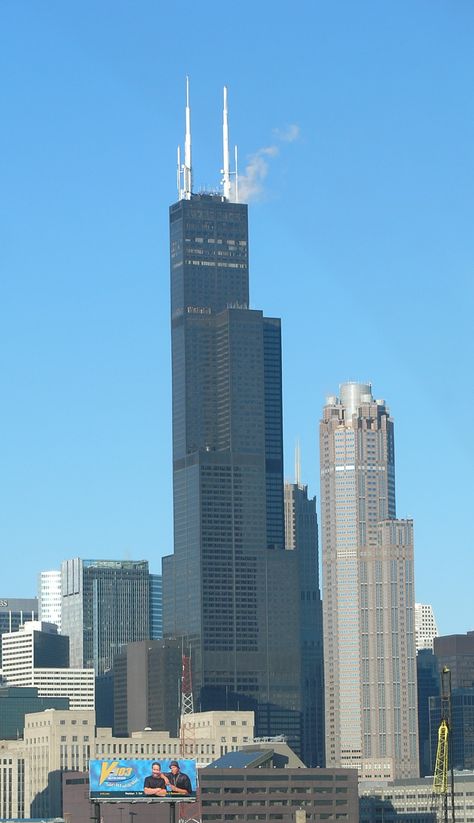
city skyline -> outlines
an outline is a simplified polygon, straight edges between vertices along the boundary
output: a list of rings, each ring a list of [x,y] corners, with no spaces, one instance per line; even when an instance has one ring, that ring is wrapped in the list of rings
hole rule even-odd
[[[178,15],[143,3],[139,17],[124,4],[115,4],[112,27],[106,1],[98,12],[81,3],[50,3],[44,16],[32,6],[8,3],[1,6],[2,71],[9,80],[2,90],[2,109],[9,126],[0,137],[4,204],[2,228],[4,423],[6,438],[0,482],[3,505],[0,544],[6,557],[1,597],[24,597],[35,594],[37,573],[73,555],[148,559],[155,574],[172,545],[170,379],[168,331],[167,207],[175,195],[175,147],[181,137],[184,75],[191,75],[198,188],[219,186],[220,92],[224,82],[229,86],[232,143],[238,142],[241,170],[251,196],[252,304],[283,318],[285,458],[288,470],[296,438],[302,442],[302,479],[319,501],[317,427],[323,397],[337,385],[351,379],[369,380],[387,397],[396,423],[397,493],[400,510],[415,519],[417,601],[432,603],[443,635],[472,629],[467,576],[444,563],[442,586],[438,569],[448,548],[468,563],[473,541],[469,511],[472,445],[444,421],[454,392],[471,408],[469,314],[473,249],[470,233],[473,167],[471,102],[465,82],[472,72],[473,10],[465,5],[452,9],[402,2],[388,12],[369,2],[361,9],[344,2],[342,12],[302,3],[304,21],[267,19],[268,7],[254,11],[256,28],[248,31],[244,14],[235,23],[235,35],[255,48],[229,49],[216,61],[217,6],[188,11],[198,47],[184,57],[171,48]],[[424,409],[423,429],[410,430],[413,402]],[[258,26],[269,25],[272,37],[257,38]]]

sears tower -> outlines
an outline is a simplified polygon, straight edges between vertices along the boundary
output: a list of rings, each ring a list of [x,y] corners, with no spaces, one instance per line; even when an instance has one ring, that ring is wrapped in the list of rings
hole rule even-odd
[[[186,108],[186,133],[184,165],[178,156],[178,201],[170,209],[171,298],[173,409],[174,554],[163,559],[164,634],[181,637],[191,654],[195,708],[200,709],[255,708],[258,735],[283,734],[298,748],[300,723],[298,624],[294,600],[297,590],[297,570],[293,551],[285,551],[283,486],[281,356],[280,319],[265,318],[260,310],[249,309],[248,206],[237,201],[237,174],[231,184],[228,155],[227,96],[224,89],[223,145],[224,149],[222,192],[196,194],[192,191],[189,93]]]

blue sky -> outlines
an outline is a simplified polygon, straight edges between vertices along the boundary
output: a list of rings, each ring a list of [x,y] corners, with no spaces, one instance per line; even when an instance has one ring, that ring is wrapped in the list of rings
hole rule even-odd
[[[37,572],[69,556],[147,558],[154,572],[172,545],[168,207],[176,198],[176,145],[184,139],[184,75],[191,77],[194,187],[217,187],[220,175],[222,85],[229,86],[231,142],[237,142],[242,173],[259,158],[266,163],[250,208],[251,305],[283,319],[286,476],[292,478],[294,444],[300,438],[303,480],[319,495],[317,433],[323,399],[347,379],[372,380],[375,396],[386,398],[396,422],[397,514],[415,519],[417,600],[433,603],[442,634],[472,630],[473,500],[471,417],[474,405],[472,367],[474,152],[474,6],[470,0],[296,1],[277,12],[274,3],[160,2],[145,0],[1,0],[0,9],[0,325],[1,420],[0,497],[1,596],[27,596],[35,593]]]

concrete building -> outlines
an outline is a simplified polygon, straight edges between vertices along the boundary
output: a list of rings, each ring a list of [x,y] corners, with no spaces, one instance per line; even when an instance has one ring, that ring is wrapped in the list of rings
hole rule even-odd
[[[298,478],[296,483],[285,483],[284,490],[285,516],[285,548],[296,552],[298,562],[299,580],[299,620],[300,624],[301,706],[302,725],[301,738],[301,755],[306,767],[325,766],[323,643],[322,607],[319,580],[318,529],[316,507],[316,498],[309,499],[307,487],[300,482]]]
[[[1,654],[1,635],[17,631],[27,621],[36,621],[38,618],[38,602],[36,598],[24,599],[10,598],[0,597],[0,668],[2,663]]]
[[[112,668],[114,655],[119,653],[127,643],[149,639],[149,574],[147,561],[117,560],[85,560],[75,558],[63,562],[61,566],[62,608],[62,633],[69,636],[71,665],[80,668],[93,668],[98,676]]]
[[[61,574],[60,570],[47,570],[39,573],[38,578],[38,617],[40,621],[55,624],[58,628],[58,632],[61,632],[61,604],[62,600],[61,593]]]
[[[378,786],[359,785],[360,807],[360,823],[408,823],[432,823],[445,818],[436,814],[436,808],[440,808],[434,802],[432,790],[433,777],[428,777],[403,781],[399,779],[390,785]],[[456,823],[474,823],[474,773],[470,772],[455,773],[455,813]]]
[[[423,649],[433,649],[433,644],[434,638],[438,636],[438,630],[433,609],[430,604],[425,604],[415,603],[415,639],[417,652]]]
[[[268,742],[227,754],[200,771],[201,801],[186,807],[187,817],[207,823],[211,821],[280,821],[284,823],[297,823],[305,820],[311,823],[328,820],[337,820],[355,823],[359,821],[356,771],[347,770],[307,769],[286,744],[273,744]],[[82,823],[90,814],[87,774],[63,774],[63,803],[64,815],[72,823]],[[169,809],[150,804],[136,804],[133,808],[134,823],[166,823],[169,819]],[[120,804],[101,805],[101,817],[105,823],[124,823],[119,812]]]
[[[370,384],[347,383],[341,385],[341,397],[328,397],[320,427],[323,600],[326,733],[326,762],[328,766],[355,767],[364,779],[413,777],[418,775],[418,748],[414,613],[413,521],[396,519],[394,436],[393,422],[384,401],[373,398]]]
[[[209,764],[219,757],[235,751],[254,741],[254,713],[246,711],[235,712],[213,711],[200,713],[188,714],[181,719],[181,736],[185,746],[184,756],[196,758],[200,767]]]
[[[121,755],[140,759],[145,758],[176,757],[181,755],[183,743],[185,748],[183,756],[196,759],[200,767],[208,765],[222,754],[234,751],[238,748],[253,741],[254,725],[254,712],[212,712],[186,714],[183,731],[179,736],[172,736],[166,731],[145,730],[134,732],[128,736],[114,736],[111,729],[97,729],[94,755],[96,759],[109,758],[114,755]]]
[[[36,687],[40,697],[68,697],[70,709],[94,709],[95,701],[95,692],[94,671],[87,669],[76,669],[68,668],[69,656],[69,638],[56,634],[56,626],[35,621],[26,623],[19,631],[2,635],[3,663],[3,676],[8,685],[15,686]]]
[[[450,668],[451,674],[451,689],[458,689],[470,688],[474,686],[474,632],[471,631],[464,635],[452,635],[437,637],[434,640],[434,653],[438,662],[438,670],[441,672],[444,667]]]
[[[167,731],[173,736],[178,736],[180,706],[179,701],[182,658],[181,644],[175,640],[150,640],[128,644],[119,655],[115,656],[113,669],[114,707],[114,730],[117,735],[127,735],[148,727],[155,730]]]
[[[62,711],[51,709],[44,712],[26,715],[24,736],[25,756],[25,806],[26,816],[37,817],[43,816],[48,817],[60,816],[62,812],[62,796],[61,775],[63,771],[87,771],[93,745],[95,730],[95,713],[91,711]]]
[[[25,806],[24,790],[25,784],[25,748],[23,740],[0,740],[0,819],[9,820],[16,818],[22,819],[28,816]]]
[[[317,769],[285,767],[281,757],[268,745],[259,749],[245,749],[222,758],[201,771],[199,775],[201,790],[201,823],[230,820],[251,821],[259,820],[268,821],[278,820],[284,823],[292,823],[299,819],[310,821],[339,820],[348,823],[358,823],[359,819],[357,784],[357,771],[348,769]]]
[[[298,613],[293,609],[281,609],[281,602],[294,602],[298,592],[298,573],[295,555],[284,548],[281,352],[281,322],[249,307],[248,206],[231,201],[228,194],[192,193],[189,170],[187,187],[170,210],[171,298],[173,407],[174,554],[163,559],[164,636],[183,638],[192,651],[195,703],[202,711],[224,709],[254,709],[259,734],[284,733],[298,748],[300,743],[299,646]]]

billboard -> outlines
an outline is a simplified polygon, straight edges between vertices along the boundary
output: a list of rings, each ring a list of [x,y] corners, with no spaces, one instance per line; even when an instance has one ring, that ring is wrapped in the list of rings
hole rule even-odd
[[[143,802],[158,801],[195,801],[198,782],[197,777],[196,761],[189,759],[170,759],[142,760],[113,758],[105,760],[89,760],[90,800]]]

